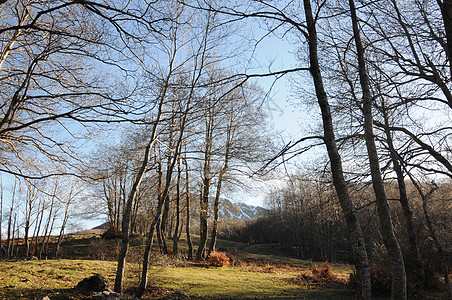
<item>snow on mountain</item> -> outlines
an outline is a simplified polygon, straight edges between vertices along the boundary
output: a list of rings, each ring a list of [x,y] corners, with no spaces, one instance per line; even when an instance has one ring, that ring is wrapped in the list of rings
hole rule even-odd
[[[225,220],[238,220],[236,219],[245,220],[251,220],[257,218],[266,214],[267,210],[262,207],[249,205],[242,203],[234,203],[226,199],[221,199],[220,201],[219,218]],[[213,211],[211,215],[213,215]]]

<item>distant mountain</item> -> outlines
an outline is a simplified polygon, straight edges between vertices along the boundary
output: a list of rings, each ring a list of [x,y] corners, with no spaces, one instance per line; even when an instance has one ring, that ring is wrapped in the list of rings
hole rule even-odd
[[[92,228],[94,230],[104,230],[104,232],[107,228],[108,230],[109,224],[110,223],[106,222],[96,227]]]
[[[249,205],[242,203],[234,203],[229,200],[222,198],[224,199],[220,199],[220,203],[219,216],[220,220],[230,221],[237,220],[252,220],[265,215],[269,211],[263,207],[257,206]],[[109,227],[107,222],[100,225],[89,230],[81,232],[87,234],[85,233],[94,234],[92,233],[101,234]],[[196,227],[193,223],[199,222],[199,214],[197,210],[199,207],[197,202],[192,202],[192,225]],[[213,204],[209,202],[210,208],[210,217],[213,221]]]
[[[245,203],[234,203],[226,199],[221,199],[220,202],[219,218],[223,220],[250,220],[255,219],[266,214],[268,210],[262,207],[244,204]],[[211,206],[211,217],[213,217],[213,209]]]

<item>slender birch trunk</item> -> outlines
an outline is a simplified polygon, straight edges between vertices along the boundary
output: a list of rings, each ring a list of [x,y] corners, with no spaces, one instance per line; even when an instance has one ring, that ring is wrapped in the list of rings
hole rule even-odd
[[[227,131],[228,129],[226,145],[224,162],[219,174],[218,182],[216,192],[214,204],[214,220],[212,228],[210,245],[209,247],[208,254],[215,251],[217,236],[218,229],[219,215],[219,205],[223,178],[228,169],[228,166],[230,154],[230,150],[233,134],[232,122],[233,118],[233,111],[231,111],[231,115],[228,126]]]
[[[383,103],[383,113],[385,125],[384,129],[392,163],[393,163],[393,168],[396,174],[397,178],[400,201],[404,215],[406,224],[406,229],[408,234],[408,238],[410,246],[408,258],[412,262],[409,266],[412,270],[413,274],[415,274],[417,280],[424,282],[425,278],[424,264],[420,253],[413,215],[413,213],[410,205],[406,188],[404,174],[399,160],[399,156],[395,148],[393,141],[392,134],[389,128],[389,119],[384,102]]]
[[[0,255],[1,257],[4,253],[4,249],[2,239],[2,231],[3,213],[3,183],[2,174],[0,171]]]
[[[304,4],[307,26],[307,36],[309,47],[310,71],[313,78],[318,103],[321,110],[324,133],[324,140],[330,161],[333,181],[344,216],[348,227],[349,237],[354,257],[354,263],[356,268],[357,284],[357,299],[371,299],[371,291],[370,268],[363,235],[358,215],[349,193],[348,186],[344,177],[341,158],[336,144],[330,108],[327,95],[325,91],[319,63],[317,46],[318,42],[317,38],[316,25],[313,16],[310,0],[304,0]]]
[[[11,206],[8,220],[7,239],[7,257],[10,257],[12,253],[11,248],[11,233],[12,219],[15,201],[15,199],[16,185],[17,181],[15,181],[13,189],[11,204]],[[13,234],[14,236],[14,231]]]
[[[431,237],[433,240],[437,249],[440,260],[443,266],[443,273],[446,286],[448,290],[448,299],[452,299],[452,286],[450,280],[449,270],[450,270],[448,265],[447,256],[445,252],[442,244],[436,232],[428,207],[428,201],[430,197],[438,188],[438,187],[434,182],[432,187],[429,192],[425,193],[422,190],[422,189],[410,173],[408,173],[413,184],[421,197],[424,216],[427,224],[427,227]]]
[[[189,178],[189,168],[188,163],[186,158],[186,156],[184,160],[186,171],[185,170],[186,176],[186,183],[185,181],[186,189],[186,234],[188,249],[188,259],[191,260],[193,259],[193,245],[191,239],[190,225],[191,213],[191,205],[190,201],[191,201],[190,197]]]
[[[358,58],[358,67],[360,80],[362,91],[362,102],[364,118],[364,126],[366,146],[370,165],[373,188],[375,193],[382,237],[390,257],[392,273],[392,299],[407,299],[405,266],[401,249],[394,233],[391,215],[381,172],[373,128],[372,101],[369,80],[366,68],[364,49],[360,36],[355,6],[353,0],[349,0],[350,9],[354,35],[354,39]]]
[[[173,236],[173,253],[176,254],[178,253],[178,244],[179,236],[180,216],[180,203],[181,193],[180,189],[181,189],[180,185],[181,181],[181,172],[180,157],[179,155],[177,165],[178,163],[178,172],[176,186],[176,221],[175,230]]]

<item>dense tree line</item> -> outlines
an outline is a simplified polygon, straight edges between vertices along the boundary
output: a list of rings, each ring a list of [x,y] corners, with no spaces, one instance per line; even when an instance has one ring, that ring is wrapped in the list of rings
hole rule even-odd
[[[349,262],[353,262],[352,250],[348,241],[346,226],[341,216],[340,205],[331,182],[331,178],[325,178],[320,175],[316,179],[308,174],[290,176],[284,186],[274,190],[268,196],[266,202],[269,210],[267,215],[250,222],[239,222],[223,228],[220,234],[224,238],[252,244],[269,243],[277,243],[283,249],[292,256],[307,259]],[[351,195],[359,210],[360,218],[362,223],[370,260],[376,263],[387,264],[387,259],[378,226],[378,220],[370,183],[368,182],[351,186]],[[432,239],[424,215],[422,199],[414,186],[407,181],[408,194],[412,200],[414,225],[419,241],[422,259],[428,266],[439,272],[442,268],[442,263],[435,253]],[[395,179],[386,184],[391,209],[394,213],[393,221],[397,238],[400,242],[408,269],[413,272],[416,265],[408,235],[403,210],[397,198],[398,188]],[[446,242],[445,247],[450,248],[450,210],[445,209],[450,201],[450,180],[438,184],[438,189],[434,192],[429,200],[431,215],[435,227],[441,231],[441,235]]]

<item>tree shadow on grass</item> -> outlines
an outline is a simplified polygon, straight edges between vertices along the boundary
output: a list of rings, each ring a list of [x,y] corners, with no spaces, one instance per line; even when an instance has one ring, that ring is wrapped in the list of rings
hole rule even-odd
[[[31,300],[33,299],[40,300],[47,296],[50,300],[66,300],[73,299],[78,300],[91,299],[91,295],[84,295],[79,293],[74,289],[58,289],[54,290],[48,289],[41,289],[21,288],[17,288],[13,286],[8,286],[0,288],[0,299],[16,299],[24,299]]]

